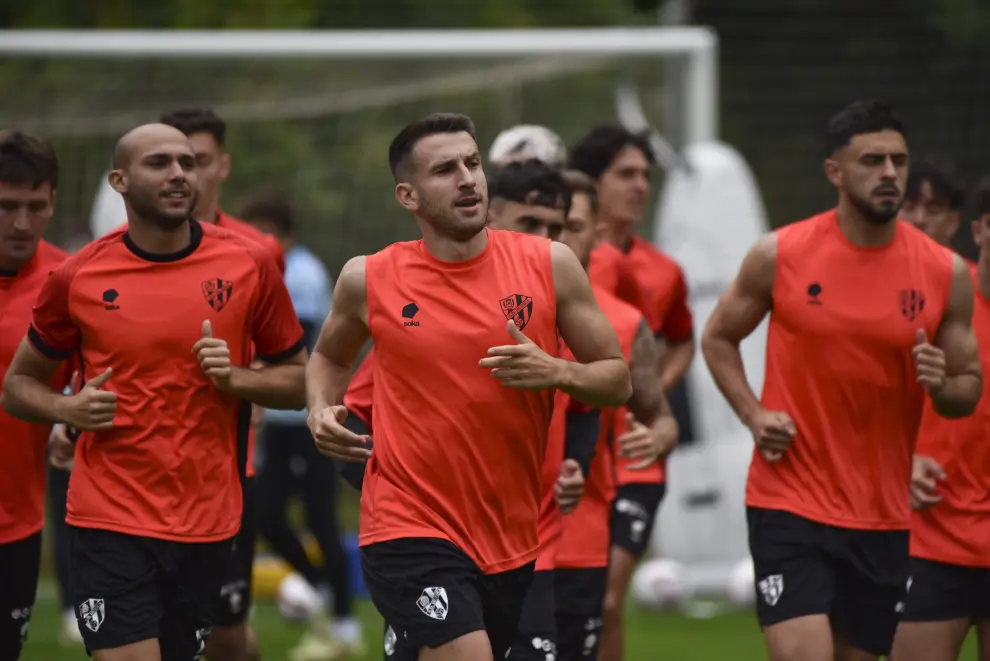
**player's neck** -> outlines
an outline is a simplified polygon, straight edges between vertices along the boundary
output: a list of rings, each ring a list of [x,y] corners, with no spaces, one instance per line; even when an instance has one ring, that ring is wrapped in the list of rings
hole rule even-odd
[[[213,224],[217,223],[219,219],[220,209],[219,200],[215,200],[210,202],[204,202],[197,205],[195,217],[199,222]]]
[[[837,214],[839,229],[848,241],[854,245],[865,248],[882,247],[892,242],[896,234],[897,224],[896,219],[886,223],[875,223],[866,219],[847,199],[843,198],[838,203]]]
[[[430,228],[427,223],[421,222],[424,244],[428,252],[436,259],[446,262],[463,262],[479,255],[484,251],[488,244],[488,233],[486,227],[466,241],[458,241],[434,231]]]
[[[625,251],[629,249],[635,235],[635,224],[627,222],[605,218],[606,226],[605,236],[609,242],[620,250]]]
[[[978,260],[977,267],[977,287],[983,298],[990,300],[990,250],[981,250]]]
[[[182,251],[190,245],[192,238],[189,222],[184,222],[175,229],[166,229],[139,218],[129,218],[127,234],[135,246],[145,252],[152,254],[168,255]]]

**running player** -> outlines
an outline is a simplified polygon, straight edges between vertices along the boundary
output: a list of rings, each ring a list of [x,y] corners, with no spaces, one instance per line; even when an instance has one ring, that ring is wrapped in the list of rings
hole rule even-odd
[[[30,323],[32,307],[49,273],[68,257],[64,252],[41,238],[54,211],[55,192],[58,182],[58,165],[55,151],[48,142],[15,131],[1,131],[0,136],[0,381],[7,371],[25,330]],[[0,409],[0,577],[0,658],[16,661],[26,639],[38,581],[44,520],[46,461],[50,424],[25,422]],[[51,386],[62,388],[67,382],[63,371],[52,375]]]
[[[942,245],[948,246],[959,229],[960,214],[965,201],[965,186],[952,163],[946,160],[930,158],[911,161],[903,205],[900,213],[900,217],[916,226]]]
[[[894,661],[955,661],[971,626],[976,625],[982,659],[990,653],[990,563],[987,552],[990,546],[990,458],[986,442],[987,422],[990,418],[990,397],[983,395],[975,415],[952,421],[936,414],[930,400],[926,401],[915,455],[911,496],[915,512],[912,517],[910,576],[907,596],[890,657]],[[971,224],[974,240],[980,251],[977,263],[971,267],[976,292],[973,325],[980,348],[980,362],[984,371],[990,370],[990,186],[977,195],[977,220]]]
[[[888,105],[874,101],[857,101],[839,112],[828,124],[825,175],[838,191],[837,208],[769,234],[755,245],[709,319],[702,342],[705,358],[716,383],[756,441],[747,484],[747,513],[758,592],[757,611],[771,659],[817,661],[874,659],[889,653],[907,583],[910,512],[906,490],[911,480],[913,451],[926,390],[938,415],[954,418],[971,415],[982,393],[982,377],[976,340],[971,326],[974,292],[968,265],[897,216],[906,182],[909,156],[903,125]],[[762,399],[757,398],[746,381],[738,345],[770,314],[766,373]]]
[[[347,410],[341,405],[354,359],[369,335],[375,340],[375,448],[367,467],[362,499],[361,536],[363,573],[376,606],[396,633],[396,653],[425,659],[478,660],[501,658],[510,650],[538,551],[541,475],[555,388],[595,406],[620,405],[630,396],[630,378],[615,335],[593,298],[586,276],[570,249],[535,237],[486,229],[487,187],[471,120],[463,115],[438,114],[413,123],[398,133],[388,151],[397,201],[417,218],[424,239],[391,246],[373,256],[353,258],[343,269],[336,287],[333,306],[307,370],[310,423],[320,451],[342,461],[364,461],[368,438],[354,435],[341,426]],[[581,363],[556,359],[559,333]]]
[[[247,622],[252,606],[253,568],[257,527],[257,487],[255,483],[255,427],[260,417],[260,409],[254,407],[248,440],[247,467],[241,525],[233,546],[233,557],[227,577],[221,589],[215,624],[206,656],[211,661],[252,661],[258,658],[257,639]],[[186,135],[194,151],[197,186],[193,216],[201,223],[211,223],[232,233],[259,243],[270,252],[280,271],[285,272],[284,251],[276,238],[224,212],[220,205],[223,185],[230,173],[231,157],[224,149],[227,124],[211,110],[202,108],[182,108],[163,113],[159,122],[177,129]]]
[[[274,408],[302,408],[305,352],[301,330],[273,259],[257,244],[189,219],[196,188],[195,156],[186,136],[172,127],[154,123],[133,129],[118,142],[110,182],[126,201],[129,228],[98,239],[64,263],[46,280],[35,308],[33,322],[8,371],[3,390],[3,404],[13,416],[33,421],[58,421],[85,432],[76,447],[67,508],[70,531],[70,566],[79,626],[88,650],[98,660],[190,659],[203,653],[240,516],[250,402]],[[48,385],[60,364],[76,352],[81,353],[84,388],[65,398]],[[267,367],[247,370],[253,341]]]
[[[681,438],[692,438],[692,427],[682,380],[694,356],[693,318],[687,303],[687,288],[683,273],[678,264],[635,233],[643,217],[650,190],[650,177],[654,157],[646,139],[616,124],[604,124],[595,127],[572,147],[569,159],[570,166],[595,180],[598,194],[598,219],[606,226],[606,239],[592,253],[588,273],[593,283],[639,307],[655,334],[660,352],[660,378],[677,417]],[[654,462],[645,468],[633,470],[634,463],[617,453],[621,445],[615,443],[616,495],[613,504],[609,574],[601,648],[601,661],[621,661],[623,654],[623,621],[627,592],[636,564],[649,546],[657,513],[665,492],[666,477],[665,462]],[[649,433],[645,427],[636,427],[633,431],[638,437]]]
[[[566,422],[569,436],[591,421],[590,436],[597,441],[597,450],[590,465],[583,495],[574,512],[562,518],[560,536],[555,559],[555,589],[558,660],[597,659],[600,642],[607,577],[611,507],[614,496],[612,451],[610,445],[615,438],[621,446],[618,453],[643,468],[664,457],[677,440],[677,424],[666,401],[657,372],[658,353],[652,332],[640,310],[599,287],[593,287],[597,300],[618,334],[631,374],[633,394],[628,406],[637,419],[647,423],[629,422],[638,429],[630,433],[620,433],[627,425],[624,409],[607,409],[600,427],[579,412],[570,413]],[[560,240],[570,246],[586,269],[597,235],[595,216],[596,194],[594,181],[579,172],[569,171],[564,174],[573,192],[570,211]]]

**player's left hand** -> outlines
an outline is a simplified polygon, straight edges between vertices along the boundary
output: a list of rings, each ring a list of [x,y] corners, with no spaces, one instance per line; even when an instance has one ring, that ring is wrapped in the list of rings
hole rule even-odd
[[[629,470],[642,470],[648,467],[654,462],[668,455],[676,445],[678,438],[678,427],[675,419],[670,416],[665,416],[659,420],[651,427],[647,427],[637,420],[631,413],[627,413],[626,418],[627,431],[616,440],[619,447],[619,455],[624,458],[636,460],[635,464],[629,466]]]
[[[560,511],[565,514],[569,513],[576,508],[583,493],[585,480],[580,465],[573,459],[565,459],[560,465],[554,493],[555,501]]]
[[[211,324],[209,320],[204,320],[202,326],[202,337],[193,345],[192,350],[196,354],[201,368],[207,377],[221,390],[227,389],[230,383],[231,373],[230,351],[225,340],[213,337]]]
[[[916,334],[916,343],[912,350],[912,355],[916,369],[917,381],[924,386],[929,395],[937,395],[945,385],[946,377],[946,365],[944,351],[930,344],[923,329],[917,329]]]
[[[912,509],[921,510],[929,508],[941,501],[942,497],[938,492],[938,482],[944,480],[946,476],[944,469],[935,459],[925,456],[915,455],[913,459],[912,474],[910,489],[910,501]]]
[[[480,360],[479,367],[491,369],[492,376],[500,380],[503,386],[516,389],[535,390],[555,388],[559,383],[566,362],[550,356],[522,332],[511,319],[507,325],[508,334],[517,344],[498,346],[489,349],[487,357]]]

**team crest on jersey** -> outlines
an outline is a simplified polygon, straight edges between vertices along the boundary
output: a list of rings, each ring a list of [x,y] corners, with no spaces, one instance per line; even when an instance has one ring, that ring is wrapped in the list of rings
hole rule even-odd
[[[232,282],[218,278],[201,282],[203,294],[211,308],[218,312],[222,310],[229,301],[231,297],[233,284]]]
[[[437,620],[445,620],[448,612],[449,604],[446,591],[443,587],[429,587],[424,589],[421,595],[416,602],[417,607],[426,615],[431,618]]]
[[[532,297],[520,294],[514,294],[500,300],[500,306],[503,313],[507,320],[512,320],[520,330],[524,329],[531,319],[533,310],[533,301]]]
[[[85,625],[89,629],[94,633],[98,631],[105,618],[105,604],[104,599],[99,599],[91,598],[82,603],[79,607],[79,618]]]
[[[898,297],[901,314],[909,321],[914,321],[919,314],[923,311],[925,304],[925,297],[923,293],[917,290],[911,289],[899,290]]]

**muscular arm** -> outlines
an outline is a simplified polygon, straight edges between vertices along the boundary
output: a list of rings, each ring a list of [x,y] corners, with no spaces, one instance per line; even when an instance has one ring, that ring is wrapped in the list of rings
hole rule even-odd
[[[555,242],[550,246],[557,306],[557,325],[563,339],[570,349],[577,361],[562,361],[561,377],[558,387],[572,397],[591,406],[618,406],[624,404],[631,395],[630,377],[616,333],[600,308],[593,294],[587,275],[574,253],[565,245]]]
[[[687,339],[676,342],[668,342],[661,336],[656,339],[655,346],[659,345],[663,348],[658,347],[658,361],[660,372],[660,381],[663,392],[670,392],[681,382],[690,366],[696,352],[694,339],[693,335]]]
[[[642,423],[648,425],[666,409],[669,414],[669,409],[662,386],[662,382],[657,373],[657,367],[659,359],[657,347],[650,328],[644,319],[640,324],[633,342],[630,363],[630,372],[632,387],[632,394],[627,404],[630,411]]]
[[[31,423],[54,423],[65,422],[61,407],[65,399],[62,393],[53,389],[50,384],[61,366],[63,361],[53,359],[41,354],[25,337],[20,344],[6,373],[0,395],[0,404],[11,416]]]
[[[305,407],[306,402],[305,381],[305,374],[307,355],[306,349],[302,348],[295,354],[281,362],[270,364],[259,360],[249,368],[239,367],[232,367],[228,391],[256,405],[271,409],[280,409],[299,410]]]
[[[946,378],[944,386],[936,393],[932,393],[932,400],[935,411],[945,418],[956,418],[968,416],[975,410],[982,393],[982,376],[978,345],[971,323],[974,304],[974,290],[971,276],[965,262],[958,256],[953,256],[953,275],[948,304],[934,341],[935,346],[944,352],[946,365]]]
[[[762,238],[748,253],[735,280],[723,294],[708,321],[703,332],[701,344],[703,355],[716,384],[741,420],[748,425],[761,408],[759,400],[747,381],[739,346],[742,341],[752,333],[771,309],[776,257],[776,236],[772,233]]]
[[[367,303],[365,269],[365,257],[361,256],[350,259],[342,270],[335,286],[331,311],[324,323],[306,368],[306,387],[309,412],[319,411],[342,402],[351,376],[353,366],[364,344],[370,336],[367,324]]]

